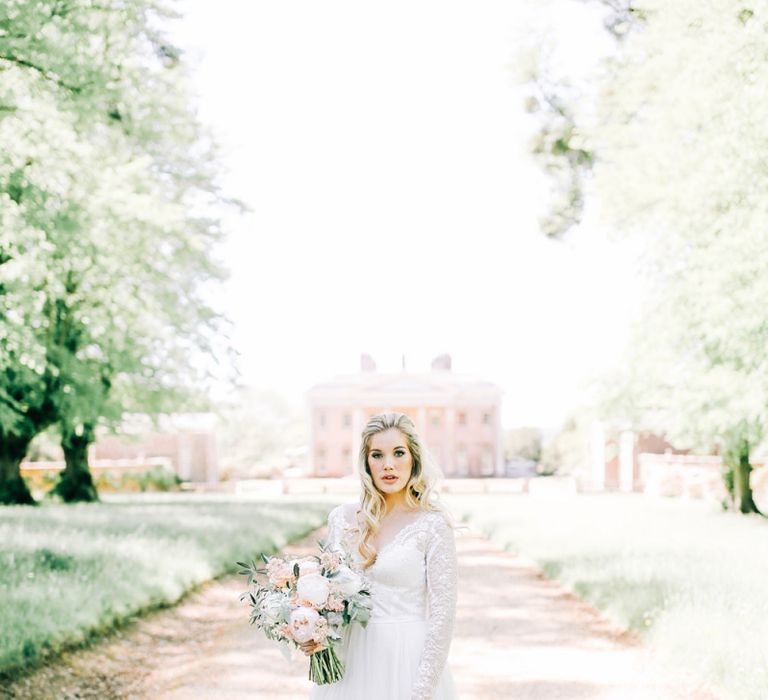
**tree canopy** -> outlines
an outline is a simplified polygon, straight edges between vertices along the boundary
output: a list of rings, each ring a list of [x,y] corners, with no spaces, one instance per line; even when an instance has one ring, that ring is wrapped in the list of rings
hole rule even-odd
[[[734,469],[733,455],[759,444],[766,430],[766,378],[768,318],[765,312],[768,214],[763,146],[768,106],[765,95],[768,66],[764,60],[768,7],[761,3],[747,7],[724,0],[668,2],[644,0],[627,4],[632,10],[631,30],[622,32],[614,54],[605,61],[591,119],[574,126],[580,137],[579,146],[591,155],[588,172],[579,171],[583,197],[595,199],[611,231],[645,238],[647,254],[641,263],[655,288],[634,336],[624,371],[608,380],[605,405],[617,412],[619,406],[638,425],[652,425],[698,449],[710,449],[716,444]],[[560,215],[560,234],[579,219],[573,208]],[[748,490],[735,494],[742,510],[753,510]],[[553,147],[547,155],[574,169]]]
[[[143,0],[98,4],[83,0],[11,1],[0,8],[0,249],[0,444],[0,500],[15,500],[24,489],[15,470],[34,434],[57,422],[64,436],[92,437],[98,423],[115,424],[127,409],[152,413],[172,409],[199,396],[209,371],[201,356],[217,356],[225,345],[226,319],[206,301],[206,286],[224,279],[226,273],[214,254],[221,237],[221,211],[229,203],[217,187],[218,165],[212,140],[196,117],[187,67],[165,33],[174,14],[172,2]]]

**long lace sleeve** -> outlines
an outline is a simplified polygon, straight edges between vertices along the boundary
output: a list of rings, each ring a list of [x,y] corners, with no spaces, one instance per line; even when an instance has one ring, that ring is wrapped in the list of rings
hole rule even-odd
[[[417,672],[416,680],[412,689],[411,700],[431,700],[435,691],[446,662],[451,641],[456,608],[458,576],[456,548],[453,530],[442,516],[438,515],[431,526],[426,551],[426,567],[429,614],[428,628],[423,650]]]
[[[343,533],[343,520],[344,516],[342,510],[343,506],[337,506],[330,511],[327,520],[327,532],[326,541],[331,548],[338,551],[343,549],[342,541]]]

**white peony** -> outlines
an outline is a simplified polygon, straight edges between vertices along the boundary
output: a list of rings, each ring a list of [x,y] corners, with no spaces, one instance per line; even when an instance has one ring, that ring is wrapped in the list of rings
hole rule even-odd
[[[326,577],[318,573],[310,573],[300,575],[297,584],[297,593],[299,598],[307,600],[311,602],[318,607],[322,607],[326,603],[330,590],[330,582]]]
[[[266,595],[261,604],[262,619],[270,625],[274,625],[282,619],[281,615],[284,603],[284,596],[280,593],[274,593]]]
[[[298,563],[299,567],[299,577],[313,573],[319,573],[321,568],[319,562],[312,559],[307,560],[290,560],[290,569],[293,570],[294,564]]]
[[[358,593],[362,586],[362,580],[360,576],[346,565],[339,566],[338,574],[333,577],[332,581],[344,598]]]
[[[318,612],[312,608],[301,606],[292,611],[289,620],[293,638],[299,643],[307,642],[312,639],[315,632],[315,626],[320,616]]]

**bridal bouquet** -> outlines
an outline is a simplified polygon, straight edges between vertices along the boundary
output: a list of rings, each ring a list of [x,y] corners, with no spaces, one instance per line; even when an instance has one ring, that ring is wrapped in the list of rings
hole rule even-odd
[[[296,647],[311,640],[319,644],[319,648],[310,657],[309,679],[318,684],[334,683],[342,678],[345,669],[335,650],[342,637],[341,632],[344,627],[356,621],[365,627],[370,617],[370,582],[351,568],[350,555],[332,551],[323,540],[318,540],[319,554],[290,560],[283,557],[261,555],[265,568],[257,569],[255,564],[237,563],[244,568],[240,573],[247,576],[249,589],[240,599],[251,601],[250,623],[263,630],[267,638]],[[256,581],[259,574],[267,576],[265,582]]]

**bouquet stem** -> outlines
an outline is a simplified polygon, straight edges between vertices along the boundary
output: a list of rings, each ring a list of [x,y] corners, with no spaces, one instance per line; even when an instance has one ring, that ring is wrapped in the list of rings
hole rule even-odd
[[[319,685],[327,684],[336,682],[342,678],[344,671],[344,666],[342,662],[338,657],[334,649],[330,647],[317,652],[310,656],[309,680]]]

